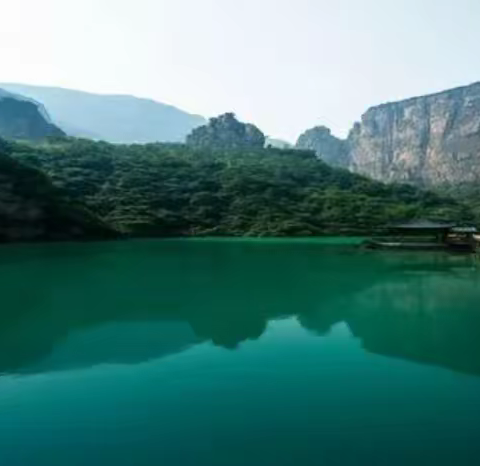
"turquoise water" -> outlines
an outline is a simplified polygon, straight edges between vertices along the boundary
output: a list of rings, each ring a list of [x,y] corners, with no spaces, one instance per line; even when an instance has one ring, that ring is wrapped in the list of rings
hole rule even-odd
[[[0,457],[0,466],[151,465],[200,466],[265,465],[479,465],[480,457],[480,265],[470,256],[450,256],[439,253],[397,253],[367,252],[339,241],[260,241],[171,240],[83,244],[29,245],[0,247]]]

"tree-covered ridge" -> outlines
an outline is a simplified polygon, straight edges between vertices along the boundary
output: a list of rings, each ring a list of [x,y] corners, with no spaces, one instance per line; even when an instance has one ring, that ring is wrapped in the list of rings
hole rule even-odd
[[[74,201],[82,202],[101,219],[119,231],[134,235],[214,235],[295,236],[343,233],[367,233],[387,223],[417,217],[443,218],[471,220],[471,212],[457,201],[405,185],[387,185],[326,165],[310,151],[244,148],[235,150],[199,148],[176,144],[120,145],[73,139],[63,139],[41,146],[10,144],[10,153],[17,159],[39,168]]]
[[[113,237],[115,233],[84,207],[68,200],[58,188],[54,187],[48,177],[35,168],[29,167],[14,159],[7,154],[11,153],[12,146],[0,139],[0,241],[47,240],[100,238]]]
[[[211,118],[208,124],[195,129],[187,137],[187,145],[198,148],[210,148],[234,150],[241,149],[260,149],[264,147],[266,139],[264,134],[254,125],[242,123],[238,121],[233,113],[227,113],[215,118]]]

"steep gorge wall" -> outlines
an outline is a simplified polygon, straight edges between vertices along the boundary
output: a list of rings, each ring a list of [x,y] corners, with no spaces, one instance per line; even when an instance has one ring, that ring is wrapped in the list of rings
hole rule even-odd
[[[369,109],[363,116],[361,123],[357,124],[351,132],[348,140],[350,157],[349,166],[352,170],[386,182],[403,181],[428,186],[449,183],[472,182],[480,179],[480,82],[473,85],[436,94],[383,105]]]
[[[407,182],[422,186],[436,186],[444,184],[456,184],[480,181],[480,82],[471,85],[430,95],[382,105],[370,108],[362,117],[361,122],[356,123],[345,142],[348,154],[337,164],[356,172],[384,182]],[[336,158],[335,154],[323,153],[322,157],[327,161],[332,158]]]

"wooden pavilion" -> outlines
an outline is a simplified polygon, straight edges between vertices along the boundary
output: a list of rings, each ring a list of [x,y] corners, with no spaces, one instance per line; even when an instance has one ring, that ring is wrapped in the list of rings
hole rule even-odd
[[[385,228],[385,235],[379,238],[373,238],[367,242],[367,246],[371,248],[394,249],[421,250],[446,250],[475,251],[479,244],[476,238],[477,229],[472,226],[460,226],[453,223],[445,222],[437,222],[423,219],[403,223],[390,225]]]

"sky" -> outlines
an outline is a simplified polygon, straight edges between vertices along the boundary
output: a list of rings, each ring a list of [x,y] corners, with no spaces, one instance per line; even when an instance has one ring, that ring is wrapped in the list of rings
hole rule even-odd
[[[150,98],[208,117],[233,110],[241,120],[256,123],[267,135],[293,141],[305,130],[316,125],[327,125],[337,136],[343,136],[370,106],[480,81],[480,0],[58,0],[1,0],[0,47],[0,81],[65,87],[99,93],[128,94]]]

